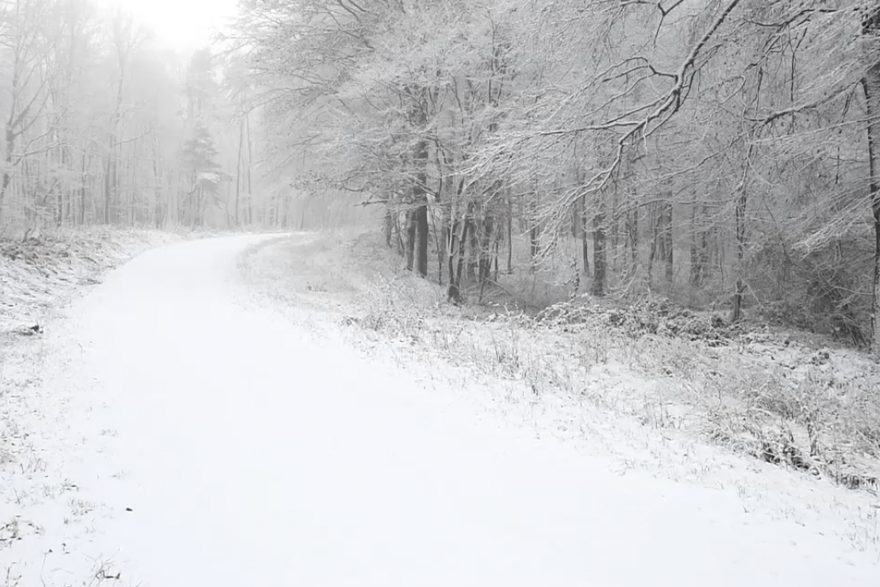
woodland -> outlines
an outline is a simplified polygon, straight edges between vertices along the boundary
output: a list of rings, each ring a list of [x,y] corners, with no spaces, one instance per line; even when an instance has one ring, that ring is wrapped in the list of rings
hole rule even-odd
[[[238,19],[210,47],[185,57],[157,48],[146,31],[121,14],[100,15],[87,0],[4,0],[0,14],[0,113],[5,129],[0,206],[0,234],[93,224],[306,230],[369,222],[401,256],[405,269],[442,284],[450,302],[470,303],[522,273],[557,283],[571,295],[618,299],[660,294],[685,306],[716,311],[730,324],[751,316],[829,335],[880,354],[880,198],[880,3],[859,0],[241,0]]]
[[[0,235],[14,236],[52,228],[97,225],[171,227],[233,227],[280,224],[283,205],[274,195],[256,199],[256,163],[260,141],[257,114],[244,107],[230,86],[228,71],[232,64],[209,46],[186,55],[162,46],[150,31],[122,10],[108,10],[89,0],[4,0],[0,5],[0,108],[4,129],[2,182],[0,186]]]

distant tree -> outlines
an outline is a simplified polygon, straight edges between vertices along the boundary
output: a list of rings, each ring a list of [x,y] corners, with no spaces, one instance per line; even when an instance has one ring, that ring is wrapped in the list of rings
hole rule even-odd
[[[41,119],[46,109],[49,96],[47,91],[52,78],[44,66],[55,45],[60,42],[50,24],[55,21],[55,4],[49,0],[18,0],[0,5],[0,49],[10,73],[7,84],[8,101],[4,127],[5,133],[2,179],[0,179],[0,221],[2,221],[5,201],[16,174],[34,172],[27,166],[33,155],[27,145],[22,145],[22,140],[30,131],[36,131],[35,126]],[[31,182],[33,190],[45,190],[46,186]]]
[[[208,204],[216,204],[219,196],[221,183],[227,176],[222,172],[217,160],[218,154],[211,136],[204,122],[196,121],[191,138],[185,142],[182,151],[182,157],[189,175],[189,188],[187,195],[184,218],[191,225],[203,225],[205,209]]]

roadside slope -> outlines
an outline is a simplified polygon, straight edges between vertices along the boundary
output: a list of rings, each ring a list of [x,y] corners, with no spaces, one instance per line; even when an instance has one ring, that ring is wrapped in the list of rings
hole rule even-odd
[[[76,356],[57,354],[56,338],[65,327],[65,311],[116,268],[146,250],[181,240],[183,236],[157,231],[96,228],[76,231],[62,231],[23,240],[0,240],[0,561],[0,575],[7,585],[28,584],[17,579],[15,549],[23,548],[35,556],[70,552],[57,537],[90,531],[96,506],[79,493],[79,480],[67,473],[69,465],[79,459],[82,451],[95,450],[95,445],[84,445],[89,432],[71,421],[68,409],[77,397],[66,383],[65,370],[76,363]],[[88,561],[84,578],[93,578],[102,566],[99,561]],[[99,438],[107,430],[96,430],[93,435]]]
[[[160,587],[207,585],[449,586],[694,585],[866,585],[876,576],[875,554],[792,521],[745,510],[734,487],[713,488],[661,479],[638,469],[621,475],[613,459],[586,456],[566,444],[521,433],[475,409],[476,388],[452,389],[449,382],[425,377],[379,354],[370,356],[349,347],[325,317],[301,307],[292,322],[284,308],[250,291],[236,273],[239,255],[264,237],[237,237],[187,243],[150,251],[130,262],[70,308],[63,326],[47,335],[47,376],[29,400],[52,418],[33,440],[47,458],[32,476],[57,478],[59,494],[45,504],[2,512],[24,522],[38,512],[40,529],[4,547],[4,561],[15,585],[137,584]],[[71,517],[62,517],[58,506],[75,508]],[[315,331],[297,325],[304,316]]]
[[[583,454],[607,459],[621,475],[641,470],[659,478],[706,487],[734,490],[742,509],[802,525],[814,532],[834,536],[880,561],[880,502],[871,486],[852,491],[824,476],[760,460],[712,436],[725,419],[739,418],[738,413],[717,411],[712,421],[700,411],[722,395],[716,384],[704,386],[700,377],[712,372],[731,387],[744,383],[742,377],[757,377],[802,354],[811,368],[832,374],[839,382],[859,373],[857,369],[836,372],[836,363],[811,365],[809,352],[792,344],[783,355],[759,340],[710,351],[714,358],[705,364],[699,345],[651,335],[636,340],[601,327],[584,329],[580,324],[544,326],[471,308],[456,309],[442,303],[443,292],[436,286],[400,272],[398,258],[389,259],[369,247],[369,240],[312,234],[268,242],[249,251],[241,265],[248,281],[285,309],[289,317],[320,335],[332,330],[377,362],[395,362],[441,396],[454,395],[487,421],[518,431],[523,436],[552,439]],[[831,351],[833,361],[846,359],[851,353]],[[768,351],[776,355],[777,364],[761,359]],[[325,310],[303,312],[302,307]],[[744,359],[735,356],[744,349]]]

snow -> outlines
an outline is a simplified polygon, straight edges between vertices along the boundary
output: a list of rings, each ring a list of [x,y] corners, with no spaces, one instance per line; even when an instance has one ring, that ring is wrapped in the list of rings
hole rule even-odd
[[[0,414],[25,431],[28,450],[16,447],[0,468],[0,568],[9,586],[119,584],[164,587],[203,585],[449,586],[814,585],[872,585],[880,578],[880,549],[875,542],[842,533],[837,511],[861,511],[863,523],[877,525],[877,512],[864,494],[851,494],[775,470],[767,483],[786,485],[788,495],[815,495],[812,518],[772,514],[780,507],[749,507],[741,485],[757,478],[740,459],[693,453],[693,466],[722,465],[724,483],[674,481],[645,468],[621,469],[617,457],[512,425],[481,405],[484,383],[449,377],[429,363],[402,365],[385,351],[368,353],[349,345],[340,329],[311,309],[283,309],[277,302],[254,292],[239,276],[240,253],[272,237],[248,236],[187,242],[147,252],[116,271],[49,325],[44,337],[27,342],[43,361],[37,374],[22,363],[16,376],[39,383],[16,386],[0,398]]]
[[[37,235],[21,240],[0,240],[0,281],[3,287],[0,299],[0,335],[12,329],[41,322],[59,301],[63,301],[77,294],[83,286],[95,283],[103,272],[126,261],[138,253],[155,246],[180,240],[179,236],[164,232],[131,229],[127,230],[99,228],[75,230],[60,230],[52,235]]]
[[[671,365],[680,370],[682,359],[692,364],[686,369],[704,376],[706,369],[736,377],[756,367],[729,353],[715,357],[717,350],[677,344],[675,339],[634,341],[595,329],[572,337],[513,318],[494,321],[468,319],[474,309],[458,310],[431,302],[444,295],[430,282],[393,268],[401,264],[376,235],[330,235],[305,233],[250,248],[240,264],[245,280],[277,305],[291,321],[319,336],[334,330],[376,362],[393,363],[409,371],[435,395],[456,394],[484,419],[519,429],[523,435],[557,439],[585,454],[601,457],[622,474],[638,469],[662,478],[714,488],[734,488],[745,509],[807,526],[812,531],[840,537],[860,550],[880,550],[876,493],[835,487],[828,476],[802,472],[794,475],[778,466],[736,456],[726,445],[705,444],[719,426],[697,410],[717,395],[699,380],[679,381],[664,374]],[[860,423],[846,414],[837,414],[849,427]],[[606,355],[597,361],[586,356],[597,348]],[[636,363],[654,363],[654,369],[640,369]],[[847,462],[858,451],[848,446]],[[324,309],[323,315],[302,309]],[[517,361],[500,365],[499,359]]]

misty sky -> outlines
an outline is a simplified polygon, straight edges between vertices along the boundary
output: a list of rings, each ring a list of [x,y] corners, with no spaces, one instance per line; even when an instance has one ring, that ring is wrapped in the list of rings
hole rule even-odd
[[[237,0],[100,0],[101,4],[109,7],[120,6],[131,13],[140,22],[154,31],[157,41],[166,47],[184,50],[196,48],[209,42],[212,32],[223,25],[235,12]]]

